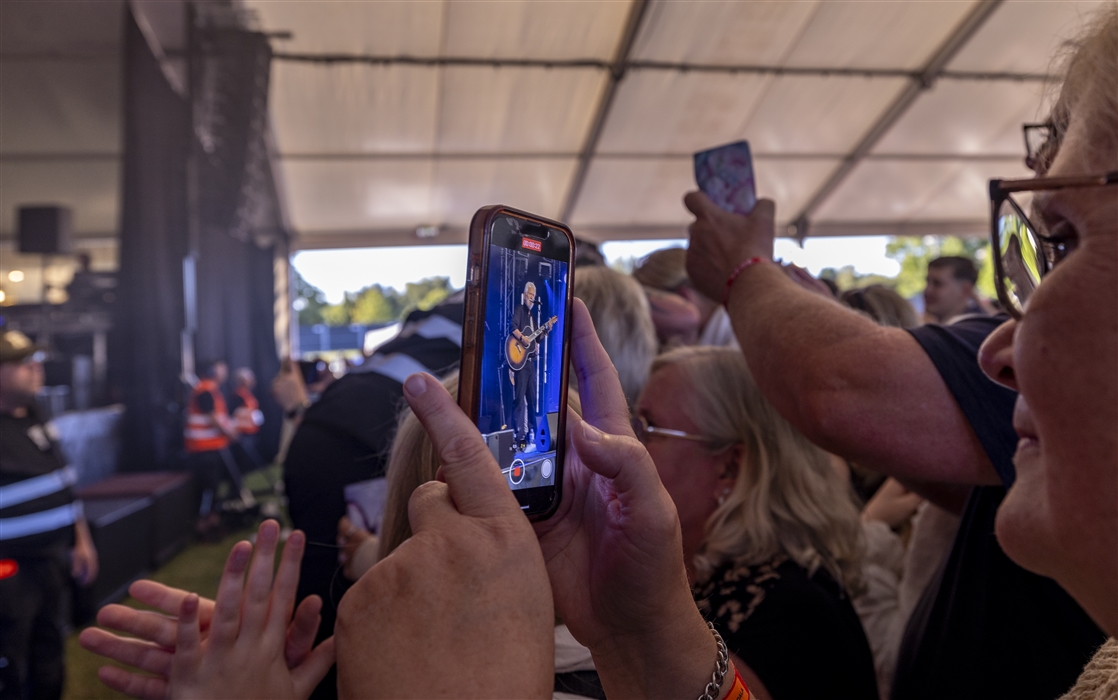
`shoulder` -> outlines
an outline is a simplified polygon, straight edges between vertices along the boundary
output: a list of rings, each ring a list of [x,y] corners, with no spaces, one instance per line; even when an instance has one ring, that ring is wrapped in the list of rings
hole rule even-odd
[[[968,315],[948,325],[928,324],[906,330],[935,361],[939,355],[952,354],[960,354],[973,361],[982,342],[999,326],[1009,319],[1004,315],[993,316],[977,315]]]

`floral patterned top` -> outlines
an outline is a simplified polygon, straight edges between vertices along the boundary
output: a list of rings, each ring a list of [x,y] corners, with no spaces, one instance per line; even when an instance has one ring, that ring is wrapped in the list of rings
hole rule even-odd
[[[872,700],[878,697],[872,654],[856,613],[842,589],[826,571],[820,569],[812,575],[785,555],[779,555],[758,565],[731,560],[715,570],[709,579],[695,586],[694,597],[704,618],[714,623],[732,653],[749,666],[775,700],[852,698]]]

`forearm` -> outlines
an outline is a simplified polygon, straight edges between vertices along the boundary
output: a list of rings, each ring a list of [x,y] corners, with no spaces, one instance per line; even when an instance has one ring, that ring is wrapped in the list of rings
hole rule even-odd
[[[74,525],[75,531],[75,546],[94,548],[92,536],[86,519],[83,517],[77,520]]]
[[[851,365],[844,356],[847,347],[863,344],[881,334],[882,329],[872,321],[830,299],[808,291],[796,284],[776,265],[765,264],[752,266],[736,280],[731,290],[728,307],[735,333],[755,380],[766,397],[784,417],[804,432],[827,441],[816,408],[824,395],[834,396],[843,390],[853,390],[864,377],[851,375]]]
[[[962,484],[1000,483],[985,451],[934,364],[915,338],[903,329],[884,327],[836,302],[799,287],[776,265],[762,264],[747,269],[732,286],[729,307],[733,327],[758,387],[783,417],[820,447],[863,465],[901,479]]]

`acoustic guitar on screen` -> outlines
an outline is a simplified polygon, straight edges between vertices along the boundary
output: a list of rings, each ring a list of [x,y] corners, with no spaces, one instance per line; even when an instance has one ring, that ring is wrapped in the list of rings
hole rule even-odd
[[[553,316],[534,332],[529,332],[530,328],[526,327],[521,331],[522,338],[518,339],[514,334],[510,333],[507,338],[505,347],[506,353],[506,358],[511,369],[517,372],[523,368],[528,358],[532,345],[538,337],[549,331],[558,320],[558,316]]]

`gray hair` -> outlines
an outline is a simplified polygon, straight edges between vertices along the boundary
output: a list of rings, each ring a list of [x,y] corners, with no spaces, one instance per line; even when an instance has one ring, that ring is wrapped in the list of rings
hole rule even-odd
[[[657,351],[658,345],[648,300],[639,283],[631,277],[603,266],[579,268],[575,277],[574,294],[586,304],[599,338],[616,369],[624,392],[630,406],[634,404],[648,378],[650,367]]]

